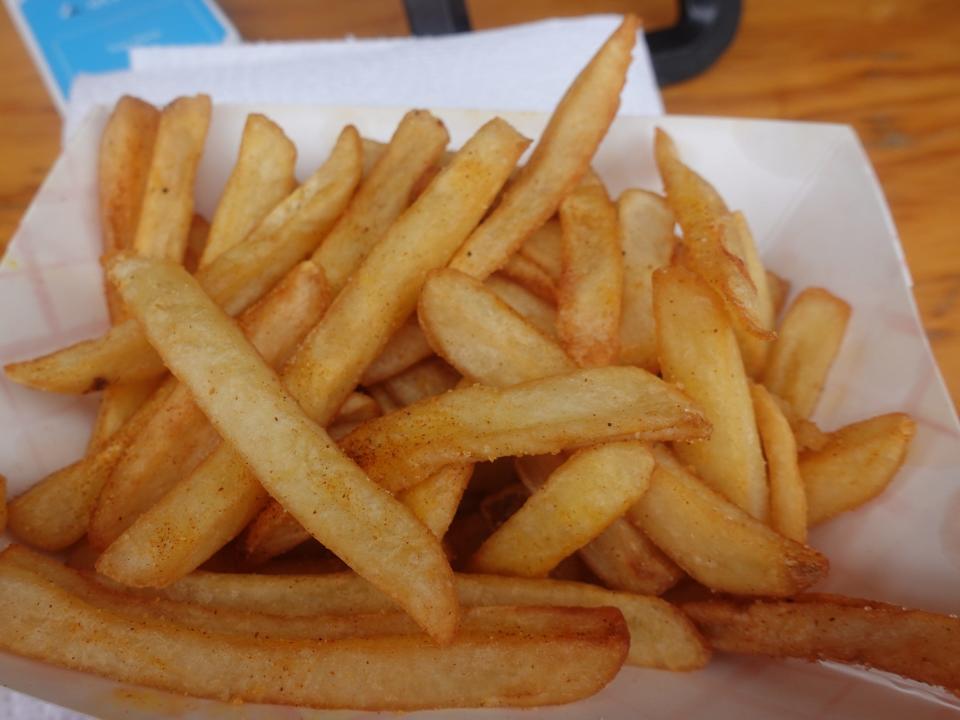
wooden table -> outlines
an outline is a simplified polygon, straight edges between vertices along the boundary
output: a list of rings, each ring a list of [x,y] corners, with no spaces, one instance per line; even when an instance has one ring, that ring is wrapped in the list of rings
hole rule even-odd
[[[915,282],[915,292],[928,334],[955,401],[960,400],[960,260],[956,188],[960,183],[960,4],[954,0],[809,0],[798,4],[774,0],[746,0],[742,25],[733,46],[714,67],[700,77],[664,91],[667,110],[677,113],[817,120],[849,123],[857,129],[880,176],[903,240]],[[0,13],[0,159],[0,248],[5,244],[58,152],[60,123],[39,77],[5,13]],[[405,34],[408,30],[400,0],[326,0],[321,4],[310,0],[221,0],[221,4],[247,40]],[[667,0],[474,0],[468,4],[475,28],[492,27],[546,16],[594,11],[638,11],[653,28],[670,23],[675,11]]]

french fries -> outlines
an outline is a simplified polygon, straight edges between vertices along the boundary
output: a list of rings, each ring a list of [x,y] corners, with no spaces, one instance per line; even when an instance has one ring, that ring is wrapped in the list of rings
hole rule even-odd
[[[610,367],[582,370],[501,389],[480,386],[458,389],[364,424],[341,441],[342,448],[377,482],[394,493],[426,479],[444,465],[458,462],[487,460],[510,455],[547,454],[615,439],[678,440],[704,437],[710,427],[696,408],[678,390],[638,368]]]
[[[561,225],[558,219],[551,219],[546,222],[525,240],[518,253],[537,265],[555,282],[559,281],[562,271]]]
[[[960,687],[960,618],[912,610],[871,601],[832,595],[812,594],[778,602],[715,600],[687,603],[682,607],[693,619],[715,649],[724,652],[798,658],[811,661],[830,660],[880,669],[951,690]]]
[[[513,255],[500,267],[499,272],[507,278],[519,285],[546,302],[556,303],[558,292],[557,281],[546,272],[541,266],[530,260],[524,255],[518,253]]]
[[[659,362],[664,379],[681,387],[703,410],[713,429],[709,438],[695,443],[676,444],[676,453],[695,468],[700,478],[735,504],[756,518],[765,519],[768,513],[768,491],[763,457],[747,380],[735,336],[723,305],[704,280],[681,266],[658,269],[653,276],[653,308],[656,321]]]
[[[361,378],[361,383],[365,386],[375,385],[399,374],[433,355],[433,350],[415,319],[411,318],[395,331],[378,356],[368,365]]]
[[[250,114],[246,121],[236,163],[227,182],[212,219],[208,237],[198,265],[205,266],[222,253],[241,242],[296,187],[295,168],[297,153],[294,145],[277,125],[262,114]]]
[[[529,160],[509,187],[496,209],[471,235],[459,250],[451,263],[452,268],[481,279],[502,267],[531,234],[554,214],[563,198],[579,182],[616,113],[639,24],[635,16],[627,16],[618,30],[612,35],[575,80],[557,106]]]
[[[810,525],[818,524],[840,513],[856,508],[880,494],[887,486],[903,463],[916,430],[916,425],[910,417],[900,412],[876,417],[849,425],[828,435],[826,444],[820,449],[801,454],[799,469],[806,495],[807,520]]]
[[[312,423],[236,327],[185,271],[174,266],[121,256],[111,263],[109,272],[127,306],[176,376],[192,391],[194,399],[223,437],[238,451],[272,494],[317,538],[359,572],[391,595],[438,641],[450,642],[459,619],[451,572],[438,542],[404,507],[376,485],[336,449],[320,427]],[[191,317],[191,324],[179,323],[181,317]]]
[[[601,534],[606,527],[624,513],[644,492],[654,464],[650,453],[642,443],[634,441],[607,444],[578,451],[552,473],[541,488],[536,488],[528,501],[486,540],[471,560],[471,568],[476,572],[529,577],[543,577],[565,558]]]
[[[485,286],[542,333],[552,339],[556,339],[556,311],[554,307],[516,283],[495,273],[484,282]]]
[[[782,320],[777,339],[772,346],[763,380],[765,386],[792,406],[800,417],[808,418],[813,412],[830,368],[842,342],[851,311],[847,303],[820,288],[809,288],[801,293],[793,302]]]
[[[562,232],[562,271],[557,294],[558,315],[557,326],[561,344],[574,361],[582,367],[596,367],[612,364],[620,355],[620,328],[624,275],[620,231],[616,208],[610,200],[602,182],[590,171],[581,184],[562,201],[559,210]]]
[[[422,399],[440,394],[454,388],[460,380],[460,375],[452,368],[439,358],[430,358],[384,381],[383,387],[397,405],[402,407],[417,402]]]

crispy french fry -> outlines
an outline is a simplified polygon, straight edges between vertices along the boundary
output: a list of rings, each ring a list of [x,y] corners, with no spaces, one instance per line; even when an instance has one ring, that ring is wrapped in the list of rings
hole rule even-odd
[[[499,272],[506,277],[540,298],[551,303],[555,303],[557,299],[557,283],[543,268],[523,255],[515,254],[505,261],[503,265],[499,268]]]
[[[802,453],[799,468],[806,492],[808,524],[815,525],[843,512],[856,508],[880,494],[888,485],[902,465],[916,430],[915,422],[907,414],[893,413],[872,418],[849,425],[829,434],[825,445],[819,450]]]
[[[470,564],[473,571],[527,577],[543,577],[562,560],[599,535],[643,494],[654,465],[653,458],[642,442],[631,441],[610,443],[576,452],[548,478],[542,487],[536,489],[527,502],[487,539],[473,557]]]
[[[617,212],[602,183],[594,173],[588,172],[581,185],[563,199],[558,209],[562,230],[562,272],[557,291],[558,333],[562,346],[577,364],[584,367],[604,366],[615,363],[620,355],[620,327],[623,296],[624,266]]]
[[[675,219],[665,200],[660,196],[646,191],[632,189],[624,192],[617,201],[623,256],[624,276],[621,323],[619,328],[621,345],[620,356],[621,363],[635,365],[654,372],[658,370],[656,335],[652,304],[652,275],[654,270],[669,263],[675,241],[674,231]]]
[[[419,301],[419,319],[431,347],[467,377],[478,382],[503,387],[574,370],[576,366],[558,345],[546,337],[512,310],[489,289],[473,278],[454,270],[443,270],[434,273],[425,285]]]
[[[193,274],[195,274],[200,264],[200,259],[205,249],[210,230],[210,224],[202,215],[195,213],[192,219],[187,241],[183,262],[184,267]]]
[[[193,215],[194,201],[194,183],[199,162],[202,155],[210,120],[211,102],[207,95],[177,98],[161,112],[158,124],[151,163],[147,178],[135,236],[129,248],[140,255],[182,262]]]
[[[97,549],[104,550],[219,445],[220,437],[194,400],[188,387],[179,385],[139,432],[129,445],[104,486],[90,521],[88,540]],[[304,261],[262,299],[242,313],[239,323],[247,337],[269,365],[279,368],[286,361],[328,306],[332,297],[321,270],[312,261]]]
[[[472,475],[474,466],[471,462],[446,466],[425,481],[399,493],[398,498],[405,505],[439,538],[443,537],[448,529]]]
[[[296,187],[295,169],[297,154],[296,148],[279,126],[262,114],[252,113],[247,117],[236,162],[219,201],[211,223],[209,235],[199,265],[205,266],[222,253],[241,242]]]
[[[454,388],[460,380],[460,375],[444,361],[438,358],[433,358],[424,361],[395,376],[384,381],[383,386],[393,399],[400,406],[405,406],[416,402],[427,397],[438,395]]]
[[[458,611],[450,569],[439,543],[406,508],[371,481],[335,447],[322,429],[311,421],[236,327],[185,271],[174,266],[121,255],[110,264],[110,275],[132,315],[136,317],[172,372],[192,391],[194,399],[227,442],[237,449],[268,490],[316,537],[348,564],[394,598],[433,638],[448,643],[456,627]],[[100,560],[97,569],[107,574]]]
[[[245,241],[225,252],[196,276],[206,291],[230,316],[238,314],[262,296],[314,248],[344,209],[360,177],[362,158],[360,140],[355,128],[348,126],[340,135],[327,161],[310,178],[269,214]],[[5,368],[9,378],[27,386],[63,393],[81,393],[105,389],[106,385],[156,377],[166,370],[135,320],[129,320],[114,327],[105,335],[32,360],[10,364]]]
[[[17,497],[8,507],[9,530],[19,539],[34,547],[52,551],[60,551],[80,540],[87,531],[91,515],[104,484],[127,446],[139,433],[153,414],[165,401],[177,384],[169,378],[123,427],[108,438],[105,443],[74,463],[51,474]]]
[[[709,426],[697,410],[680,392],[652,375],[638,368],[615,367],[581,370],[503,389],[478,386],[458,389],[362,425],[342,441],[342,446],[372,478],[394,493],[411,486],[450,463],[487,460],[510,455],[547,454],[570,448],[618,439],[670,440],[691,439],[705,435]]]
[[[679,581],[684,573],[638,529],[623,517],[615,520],[599,535],[578,551],[579,557],[598,578],[611,589],[642,594],[659,595]],[[563,463],[563,454],[556,456],[541,456],[517,458],[515,464],[517,472],[524,484],[532,490],[543,485],[551,473]]]
[[[427,111],[415,110],[406,114],[398,126],[390,143],[365,177],[346,212],[314,254],[313,259],[324,271],[333,289],[339,291],[373,246],[407,207],[410,201],[413,188],[421,176],[439,160],[449,139],[446,129],[442,122]]]
[[[783,658],[793,657],[811,661],[828,660],[874,668],[952,690],[960,686],[960,621],[957,617],[907,609],[871,601],[831,595],[812,594],[778,602],[722,600],[718,599],[687,603],[682,606],[704,633],[713,647],[718,651]]]
[[[104,391],[98,413],[87,448],[89,453],[102,444],[127,421],[133,416],[136,412],[149,398],[160,384],[159,379],[148,379],[127,384],[111,386]]]
[[[525,240],[518,253],[542,268],[554,282],[559,282],[562,271],[561,227],[558,219],[550,219],[534,232]]]
[[[556,339],[556,311],[554,307],[516,283],[495,273],[486,279],[484,285],[543,334],[552,339]]]
[[[654,448],[657,465],[647,491],[627,515],[653,542],[694,579],[713,590],[745,595],[790,596],[808,587],[825,575],[828,567],[827,559],[813,549],[783,537],[728,502],[688,472],[664,448]]]
[[[367,367],[361,377],[361,383],[368,387],[384,381],[399,374],[433,355],[433,350],[415,318],[410,318],[394,332],[380,353]]]
[[[735,336],[721,301],[702,279],[682,267],[672,266],[657,270],[653,276],[653,305],[657,326],[658,351],[662,375],[667,382],[675,383],[702,408],[713,429],[709,439],[695,443],[677,445],[676,452],[684,460],[692,464],[703,481],[753,516],[763,520],[768,514],[768,491],[763,457],[747,381]]]
[[[807,503],[803,481],[800,475],[796,443],[789,423],[768,391],[762,385],[752,384],[750,388],[759,432],[766,461],[770,501],[769,525],[783,536],[801,543],[807,542]]]
[[[795,299],[782,320],[777,339],[772,345],[763,379],[764,386],[790,404],[800,417],[807,418],[812,414],[830,369],[842,343],[851,311],[847,303],[821,288],[807,288]]]
[[[565,195],[572,190],[586,171],[599,143],[605,135],[618,109],[620,92],[624,84],[638,27],[635,16],[628,16],[574,81],[557,106],[529,160],[512,183],[494,212],[467,239],[451,263],[451,267],[482,279],[503,266],[530,235],[553,215]]]
[[[614,678],[629,648],[629,634],[619,611],[609,608],[586,609],[480,608],[471,611],[457,639],[448,647],[439,647],[423,634],[390,634],[319,641],[308,639],[269,639],[250,634],[241,635],[198,631],[168,620],[131,617],[90,604],[30,571],[6,563],[0,564],[0,645],[6,650],[74,669],[97,673],[114,679],[202,697],[330,708],[390,710],[462,706],[535,705],[570,701],[592,694]],[[384,618],[372,618],[372,622],[385,626]]]
[[[510,606],[615,607],[623,613],[631,634],[631,644],[627,662],[634,665],[675,670],[692,670],[705,666],[711,653],[689,620],[674,607],[660,598],[611,591],[590,584],[544,579],[512,578],[458,573],[455,577],[458,595],[464,607]],[[277,615],[299,617],[332,614],[379,613],[397,608],[383,593],[353,573],[284,577],[196,572],[161,590],[138,591],[150,597],[166,597],[177,601]]]
[[[288,366],[283,376],[293,394],[320,425],[327,425],[344,399],[358,383],[358,376],[414,307],[426,275],[434,267],[443,265],[489,206],[527,142],[504,121],[496,120],[487,123],[462,149],[370,253]],[[112,577],[132,585],[167,583],[194,569],[238,533],[266,502],[259,483],[233,451],[223,446],[167,496],[171,500],[141,519],[141,529],[147,537],[176,537],[176,543],[150,543],[151,552],[119,555],[108,569]]]
[[[767,270],[767,284],[773,309],[774,318],[778,318],[782,310],[790,293],[790,282],[774,272]]]
[[[824,432],[813,422],[800,416],[797,412],[789,403],[773,393],[769,396],[775,401],[779,409],[789,423],[794,434],[798,452],[802,453],[809,450],[821,450],[828,441],[828,434]]]

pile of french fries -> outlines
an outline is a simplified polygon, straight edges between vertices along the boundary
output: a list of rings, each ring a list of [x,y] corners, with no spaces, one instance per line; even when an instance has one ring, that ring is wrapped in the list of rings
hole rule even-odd
[[[677,671],[701,669],[714,651],[855,662],[949,688],[960,688],[960,619],[805,591],[827,575],[828,559],[806,544],[808,528],[857,507],[884,491],[904,460],[915,426],[906,414],[883,415],[826,433],[809,419],[845,333],[850,307],[825,289],[806,289],[783,311],[789,284],[763,266],[745,219],[682,159],[670,136],[658,131],[653,147],[666,194],[633,188],[613,201],[590,163],[616,112],[638,27],[629,16],[570,86],[525,164],[517,165],[530,141],[494,117],[452,154],[443,122],[424,110],[407,113],[386,145],[344,127],[326,161],[302,184],[294,179],[296,147],[268,117],[249,115],[234,168],[210,223],[194,213],[194,185],[212,110],[207,96],[180,98],[161,111],[132,97],[119,101],[103,133],[98,187],[111,329],[104,336],[6,367],[9,378],[32,388],[63,393],[104,392],[87,455],[43,480],[8,505],[9,529],[20,542],[0,554],[0,649],[135,684],[223,700],[377,710],[561,704],[598,692],[626,664]],[[70,551],[67,565],[37,551]]]

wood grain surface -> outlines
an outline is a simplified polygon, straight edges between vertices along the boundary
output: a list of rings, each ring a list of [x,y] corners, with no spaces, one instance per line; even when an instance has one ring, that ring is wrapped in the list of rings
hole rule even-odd
[[[832,121],[852,124],[860,134],[884,187],[907,254],[924,323],[955,402],[960,398],[960,236],[956,187],[960,184],[960,2],[953,0],[804,0],[744,0],[744,19],[732,48],[704,75],[664,91],[666,108],[674,113]],[[59,150],[60,122],[39,76],[5,12],[0,14],[0,247],[4,247]],[[221,0],[221,5],[247,40],[407,34],[408,28],[400,0],[271,0]],[[470,0],[467,5],[476,28],[494,27],[554,15],[633,10],[645,16],[648,28],[667,26],[675,15],[674,3],[664,0]]]

